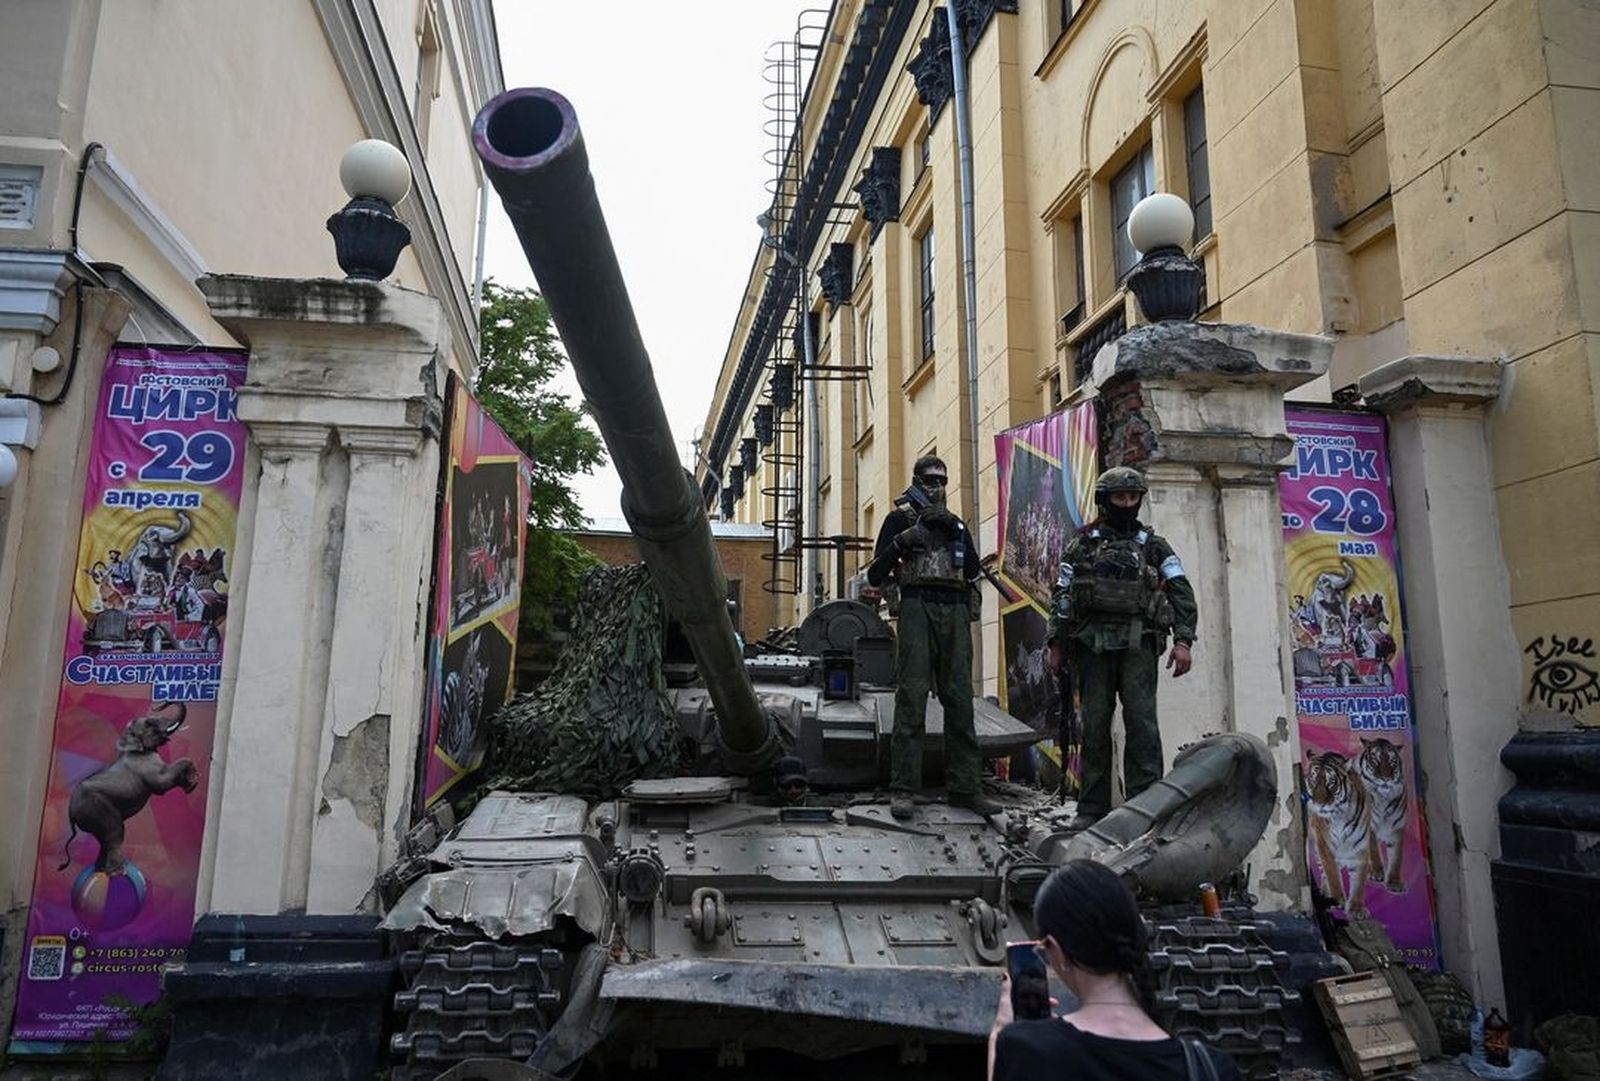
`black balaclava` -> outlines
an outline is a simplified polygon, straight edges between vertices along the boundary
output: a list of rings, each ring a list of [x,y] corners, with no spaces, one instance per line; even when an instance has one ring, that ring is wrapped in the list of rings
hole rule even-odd
[[[946,494],[948,483],[937,485],[924,485],[922,476],[914,477],[914,482],[934,506],[942,507],[946,506]]]
[[[1139,503],[1130,508],[1121,507],[1112,502],[1109,495],[1099,501],[1099,506],[1102,516],[1107,524],[1113,528],[1125,531],[1131,529],[1137,524],[1139,511],[1142,507],[1142,497]]]

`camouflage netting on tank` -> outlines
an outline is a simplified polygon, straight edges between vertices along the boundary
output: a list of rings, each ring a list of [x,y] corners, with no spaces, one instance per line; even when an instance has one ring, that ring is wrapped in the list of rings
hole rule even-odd
[[[519,696],[496,717],[490,734],[488,788],[566,793],[609,799],[634,779],[665,775],[676,765],[678,732],[662,673],[663,617],[661,603],[644,565],[596,568],[584,577],[572,622],[572,635],[561,654],[555,672],[534,691]]]

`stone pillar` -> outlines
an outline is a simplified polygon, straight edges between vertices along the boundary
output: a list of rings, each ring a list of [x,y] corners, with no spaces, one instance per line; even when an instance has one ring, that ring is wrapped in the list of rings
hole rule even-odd
[[[1510,618],[1510,585],[1501,549],[1491,455],[1486,432],[1486,407],[1497,399],[1501,384],[1500,362],[1463,357],[1410,356],[1390,362],[1363,376],[1358,385],[1368,405],[1387,414],[1404,581],[1406,636],[1432,871],[1445,967],[1467,981],[1477,1002],[1504,1002],[1490,863],[1499,853],[1497,802],[1513,780],[1499,762],[1499,751],[1517,733],[1522,675],[1521,657]]]
[[[212,911],[341,913],[370,907],[374,878],[393,857],[411,806],[424,683],[425,645],[448,328],[439,303],[423,294],[379,283],[213,276],[199,282],[217,321],[251,349],[250,375],[238,401],[261,466],[253,491],[246,581],[235,594],[227,651],[236,659],[222,690],[199,908]]]
[[[1243,325],[1167,323],[1138,326],[1097,353],[1091,378],[1102,407],[1102,454],[1104,466],[1135,465],[1146,471],[1150,489],[1148,523],[1172,543],[1197,593],[1200,615],[1193,671],[1181,679],[1163,678],[1158,695],[1167,764],[1181,747],[1207,734],[1240,730],[1259,736],[1272,749],[1278,772],[1279,800],[1265,834],[1250,858],[1253,890],[1267,909],[1298,908],[1308,903],[1295,768],[1299,755],[1282,581],[1284,562],[1277,479],[1293,449],[1284,418],[1283,395],[1324,373],[1333,352],[1331,340]]]

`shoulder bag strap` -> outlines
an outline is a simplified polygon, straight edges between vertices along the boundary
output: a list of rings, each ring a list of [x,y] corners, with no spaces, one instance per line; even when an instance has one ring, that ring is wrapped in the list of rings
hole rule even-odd
[[[1219,1081],[1215,1064],[1207,1049],[1196,1041],[1180,1038],[1180,1043],[1183,1049],[1189,1081]]]

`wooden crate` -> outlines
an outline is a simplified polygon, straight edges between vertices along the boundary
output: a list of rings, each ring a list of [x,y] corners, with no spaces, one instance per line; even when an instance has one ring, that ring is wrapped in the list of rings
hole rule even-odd
[[[1355,1079],[1383,1078],[1403,1073],[1422,1062],[1418,1045],[1400,1010],[1389,984],[1379,971],[1322,979],[1313,985],[1314,994],[1346,1072]]]

